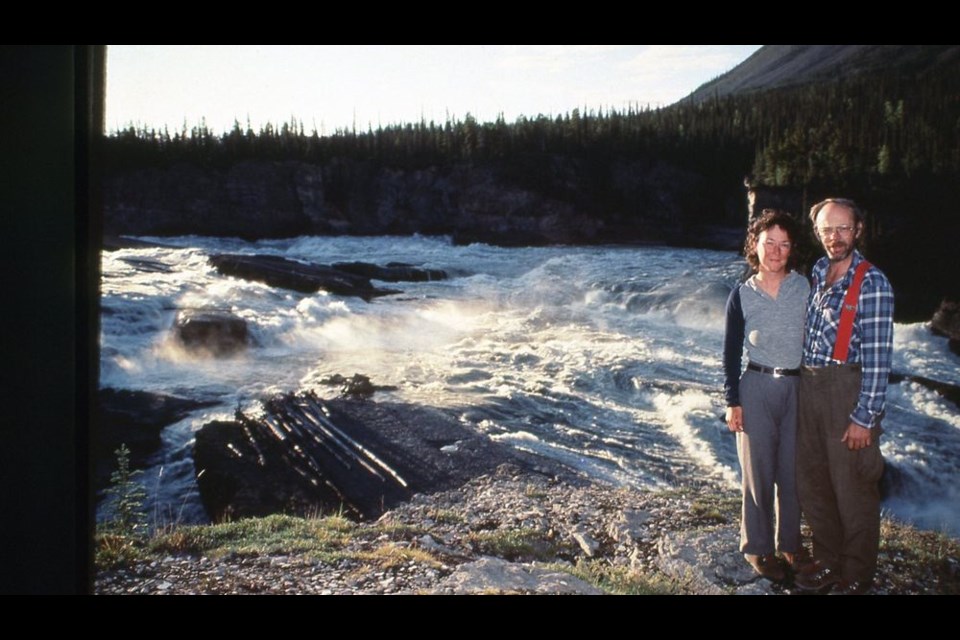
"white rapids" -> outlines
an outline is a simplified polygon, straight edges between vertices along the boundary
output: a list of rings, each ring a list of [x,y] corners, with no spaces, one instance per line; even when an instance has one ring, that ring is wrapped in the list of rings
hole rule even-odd
[[[328,375],[364,373],[376,384],[398,387],[377,397],[444,407],[497,441],[559,460],[597,479],[623,485],[658,488],[706,478],[735,487],[740,482],[735,442],[723,423],[721,353],[724,304],[730,287],[743,272],[742,259],[732,252],[655,247],[498,248],[480,244],[454,247],[445,237],[306,237],[250,243],[236,239],[189,237],[151,239],[170,248],[125,249],[102,254],[100,387],[141,390],[219,402],[163,430],[164,447],[152,458],[145,484],[159,518],[204,521],[195,486],[190,449],[193,432],[211,419],[227,417],[273,393],[309,388],[328,398],[337,391],[319,382]],[[882,449],[897,478],[884,508],[924,527],[960,533],[960,408],[915,382],[891,385]],[[218,275],[207,260],[209,254],[227,252],[269,254],[324,264],[340,261],[401,262],[448,271],[447,281],[388,284],[404,293],[367,302],[325,294],[303,294]],[[247,320],[254,345],[240,356],[207,360],[184,352],[169,336],[175,313],[184,308],[227,310]],[[896,325],[895,371],[960,385],[960,359],[924,324]]]

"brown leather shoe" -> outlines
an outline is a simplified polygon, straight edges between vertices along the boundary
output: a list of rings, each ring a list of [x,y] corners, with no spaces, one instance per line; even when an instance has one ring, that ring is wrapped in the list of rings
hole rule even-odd
[[[764,577],[772,581],[779,582],[785,579],[786,575],[784,570],[779,560],[772,554],[762,556],[753,554],[745,554],[745,558],[760,576]]]
[[[817,571],[816,562],[805,547],[801,546],[797,552],[780,552],[789,568],[795,575],[799,575],[803,574],[808,575]]]
[[[835,570],[815,564],[815,570],[807,573],[798,573],[795,577],[794,582],[797,587],[803,590],[808,591],[822,592],[836,585],[842,581],[840,574]]]

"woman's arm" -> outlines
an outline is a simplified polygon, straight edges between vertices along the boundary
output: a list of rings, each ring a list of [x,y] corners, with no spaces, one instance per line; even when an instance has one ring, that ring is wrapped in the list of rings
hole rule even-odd
[[[741,374],[743,346],[745,331],[745,323],[740,296],[740,286],[736,285],[731,292],[726,305],[726,317],[723,359],[723,364],[725,380],[724,386],[727,408],[725,414],[725,420],[730,431],[737,432],[743,429],[742,409],[739,397],[739,382]]]

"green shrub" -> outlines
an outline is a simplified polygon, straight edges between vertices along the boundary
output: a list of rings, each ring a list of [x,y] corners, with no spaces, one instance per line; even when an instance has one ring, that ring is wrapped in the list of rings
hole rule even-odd
[[[107,530],[111,533],[126,537],[139,538],[145,535],[147,531],[146,516],[144,512],[144,504],[147,494],[137,479],[143,472],[131,470],[129,461],[130,452],[126,444],[122,444],[115,452],[117,459],[117,469],[112,473],[107,494],[111,496],[113,513],[113,519],[107,523]]]

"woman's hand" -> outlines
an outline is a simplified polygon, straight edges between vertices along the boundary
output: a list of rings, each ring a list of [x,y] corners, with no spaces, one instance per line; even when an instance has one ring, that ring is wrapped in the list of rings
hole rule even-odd
[[[728,428],[732,432],[743,432],[743,425],[742,406],[733,406],[731,407],[727,407],[725,414],[725,418]]]

